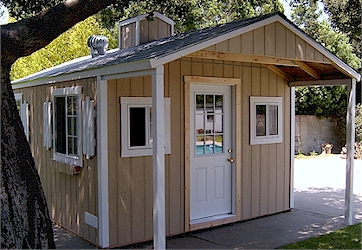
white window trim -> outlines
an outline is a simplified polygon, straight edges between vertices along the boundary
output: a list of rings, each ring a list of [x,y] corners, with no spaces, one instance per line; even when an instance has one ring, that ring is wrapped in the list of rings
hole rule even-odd
[[[143,147],[134,147],[130,148],[129,127],[129,107],[133,107],[137,106],[142,107],[152,107],[152,97],[120,97],[121,111],[121,141],[122,148],[121,153],[121,157],[130,157],[149,156],[153,156],[153,150],[152,145]],[[164,98],[165,108],[165,154],[171,154],[171,138],[170,133],[171,129],[170,118],[170,110],[171,102],[170,98]]]
[[[282,97],[260,97],[250,96],[250,145],[267,144],[282,143],[283,139],[283,120]],[[278,105],[278,135],[274,135],[258,136],[256,134],[256,105]],[[266,125],[268,128],[269,120],[270,119],[266,119],[267,124]]]
[[[53,111],[53,148],[53,160],[75,166],[83,167],[82,154],[82,132],[81,128],[82,124],[81,108],[82,88],[81,86],[75,86],[73,87],[61,88],[53,90],[53,102],[54,106]],[[55,102],[55,97],[62,96],[66,96],[68,95],[78,95],[77,102],[77,116],[78,120],[77,124],[78,146],[78,155],[77,157],[66,155],[56,152],[55,138],[56,134],[55,128],[56,124],[55,119],[55,109],[56,111]]]

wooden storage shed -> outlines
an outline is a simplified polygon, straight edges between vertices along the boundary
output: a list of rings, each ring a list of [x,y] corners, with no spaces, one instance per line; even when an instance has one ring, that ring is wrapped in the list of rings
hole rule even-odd
[[[184,34],[178,34],[162,38],[162,34],[169,35],[173,33],[173,21],[155,12],[154,23],[143,22],[144,16],[122,23],[120,31],[123,49],[114,50],[93,58],[89,56],[75,60],[15,81],[12,86],[19,102],[29,108],[25,127],[29,129],[29,141],[41,178],[53,220],[100,247],[112,247],[149,240],[155,237],[155,244],[164,244],[164,235],[175,235],[194,230],[263,216],[289,210],[292,203],[292,166],[294,150],[294,97],[293,86],[347,84],[353,99],[355,83],[361,77],[354,70],[295,26],[282,13],[277,13],[229,23]],[[156,31],[161,35],[143,34]],[[146,37],[159,40],[142,41]]]

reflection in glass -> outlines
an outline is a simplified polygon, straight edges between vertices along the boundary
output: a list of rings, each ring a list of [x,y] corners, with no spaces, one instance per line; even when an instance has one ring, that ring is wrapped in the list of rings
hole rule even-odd
[[[201,155],[205,154],[204,151],[204,142],[205,144],[204,136],[202,136],[198,135],[197,137],[196,135],[196,155]]]
[[[215,115],[214,123],[215,125],[214,124],[215,133],[223,133],[223,115]]]
[[[195,138],[196,136],[195,145],[195,155],[203,155],[223,153],[223,95],[202,95],[200,94],[195,96],[196,107],[195,122]]]
[[[213,112],[214,110],[214,95],[206,95],[206,111],[209,112]]]
[[[276,105],[270,105],[269,108],[269,120],[270,124],[269,127],[269,131],[270,135],[278,135],[278,106]]]
[[[196,134],[203,134],[204,132],[204,116],[202,115],[196,115],[195,120],[195,130]]]
[[[266,105],[256,105],[256,136],[265,136],[266,134]]]
[[[215,153],[223,153],[223,135],[222,135],[218,134],[220,135],[215,135]]]
[[[196,114],[202,114],[204,111],[204,95],[196,95]]]
[[[205,126],[206,134],[212,134],[214,130],[214,115],[206,115]]]

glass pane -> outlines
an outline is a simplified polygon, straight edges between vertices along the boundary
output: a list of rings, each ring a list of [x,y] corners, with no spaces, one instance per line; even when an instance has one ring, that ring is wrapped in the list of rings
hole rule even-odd
[[[72,109],[73,115],[77,115],[77,97],[75,96],[72,97],[72,102],[73,108]]]
[[[205,154],[204,151],[204,136],[199,136],[201,135],[197,136],[196,137],[196,145],[195,149],[196,147],[195,154],[197,155],[201,155]]]
[[[74,155],[74,138],[72,137],[68,137],[68,154],[70,155]]]
[[[77,117],[73,117],[73,129],[74,133],[73,133],[76,137],[77,135]]]
[[[206,95],[206,110],[209,114],[210,112],[213,113],[214,111],[214,96],[212,95]]]
[[[216,135],[215,138],[215,153],[221,153],[225,152],[223,150],[223,135]]]
[[[195,122],[195,131],[196,135],[199,134],[204,134],[204,115],[196,115]]]
[[[205,122],[205,126],[206,134],[213,134],[214,132],[214,115],[206,115],[205,118],[206,116]]]
[[[216,95],[215,98],[215,112],[216,114],[221,113],[223,113],[223,96],[221,95]]]
[[[276,105],[270,105],[269,108],[269,129],[270,135],[278,135],[278,106]]]
[[[78,156],[78,142],[77,137],[74,137],[74,155],[77,156]]]
[[[215,124],[214,127],[215,133],[223,133],[223,115],[215,115],[214,124]]]
[[[142,107],[131,107],[129,110],[130,116],[129,120],[130,136],[130,147],[141,146],[146,146],[146,108]]]
[[[73,135],[74,133],[73,127],[74,129],[73,122],[73,117],[68,117],[68,135]]]
[[[152,146],[153,144],[152,129],[152,107],[149,107],[149,122],[150,120],[149,129],[149,146]]]
[[[72,99],[73,98],[69,97],[67,99],[67,113],[68,115],[72,115],[73,114],[72,109],[73,107],[72,103]]]
[[[214,154],[214,144],[215,146],[214,140],[214,136],[206,136],[205,149],[205,153],[208,154]]]
[[[204,111],[204,95],[196,95],[196,114],[202,114]]]
[[[55,124],[55,148],[56,152],[64,154],[66,154],[66,137],[67,139],[66,132],[66,103],[65,97],[56,97],[55,100],[55,116],[54,120]]]
[[[266,105],[256,105],[256,136],[266,136]]]

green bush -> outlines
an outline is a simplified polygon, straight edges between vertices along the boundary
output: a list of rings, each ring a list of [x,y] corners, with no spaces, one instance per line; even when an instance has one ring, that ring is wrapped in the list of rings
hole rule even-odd
[[[360,104],[359,103],[356,107],[355,124],[356,138],[356,142],[362,142],[362,105]]]

